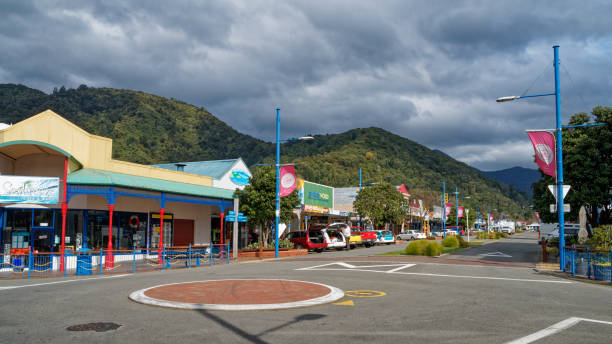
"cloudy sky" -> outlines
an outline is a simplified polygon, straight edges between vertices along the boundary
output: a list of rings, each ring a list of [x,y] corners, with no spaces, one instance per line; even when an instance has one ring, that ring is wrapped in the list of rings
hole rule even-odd
[[[562,105],[564,123],[574,112],[589,111],[596,105],[612,106],[609,93],[612,88],[612,3],[608,1],[336,1],[332,0],[276,1],[37,1],[1,1],[0,7],[0,83],[19,83],[48,92],[59,85],[75,88],[81,85],[139,90],[204,106],[216,116],[243,133],[271,141],[275,134],[275,108],[281,107],[281,128],[283,137],[343,132],[351,128],[377,126],[445,153],[486,171],[517,166],[536,168],[525,129],[554,128],[554,97],[533,98],[506,103],[495,103],[499,96],[554,92],[553,45],[560,44]]]

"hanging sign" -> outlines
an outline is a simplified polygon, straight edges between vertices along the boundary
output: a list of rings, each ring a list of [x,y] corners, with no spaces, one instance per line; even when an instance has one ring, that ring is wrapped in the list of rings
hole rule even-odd
[[[292,193],[296,187],[297,183],[295,175],[295,169],[293,165],[283,166],[280,170],[280,197],[284,197]]]
[[[458,209],[458,218],[462,218],[463,216],[464,211],[464,207],[463,206],[459,206]]]
[[[555,160],[555,139],[552,133],[545,131],[528,131],[527,133],[533,145],[537,164],[544,174],[556,177]]]
[[[452,204],[450,203],[446,203],[445,206],[445,216],[448,216],[451,212],[452,208]]]
[[[41,204],[54,204],[59,202],[59,178],[49,177],[12,176],[0,175],[0,203],[18,203]]]

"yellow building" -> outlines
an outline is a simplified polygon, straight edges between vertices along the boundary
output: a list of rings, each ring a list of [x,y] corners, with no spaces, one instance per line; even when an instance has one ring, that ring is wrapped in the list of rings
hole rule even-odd
[[[88,133],[55,113],[48,110],[20,122],[0,129],[0,222],[3,228],[0,233],[1,253],[26,251],[62,253],[62,245],[68,250],[99,249],[131,250],[135,248],[157,248],[163,242],[164,246],[206,245],[210,243],[212,230],[219,229],[224,214],[233,204],[233,190],[214,188],[210,177],[116,160],[112,158],[112,140]],[[160,217],[165,219],[160,231]]]

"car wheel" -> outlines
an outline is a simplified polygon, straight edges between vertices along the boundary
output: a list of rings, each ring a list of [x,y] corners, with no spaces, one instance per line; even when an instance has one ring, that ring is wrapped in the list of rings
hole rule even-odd
[[[323,249],[319,248],[320,249],[315,249],[315,252],[319,253],[323,252]]]
[[[341,251],[345,248],[343,247],[337,247],[336,249],[337,251]]]
[[[413,236],[409,239],[411,240],[415,240],[415,237]]]
[[[297,245],[297,249],[303,249],[303,245],[299,244]]]

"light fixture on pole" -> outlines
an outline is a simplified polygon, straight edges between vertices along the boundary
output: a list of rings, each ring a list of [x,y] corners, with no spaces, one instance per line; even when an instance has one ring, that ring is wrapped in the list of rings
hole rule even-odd
[[[555,130],[556,134],[556,161],[557,191],[557,200],[562,205],[557,207],[559,227],[559,247],[560,267],[562,271],[566,263],[565,262],[564,245],[565,247],[564,228],[563,195],[563,168],[562,145],[562,137],[561,110],[561,106],[559,68],[559,45],[553,45],[554,55],[554,62],[555,92],[553,93],[524,96],[516,96],[502,97],[497,99],[496,102],[504,102],[518,99],[554,95],[555,97],[556,119],[556,126]]]
[[[280,140],[280,108],[276,108],[276,165],[275,163],[276,170],[276,189],[275,212],[275,229],[274,233],[275,251],[275,258],[279,258],[279,234],[280,206],[280,143],[284,142],[302,140],[311,140],[314,138],[311,136],[303,136],[299,138],[293,138],[282,140]]]

